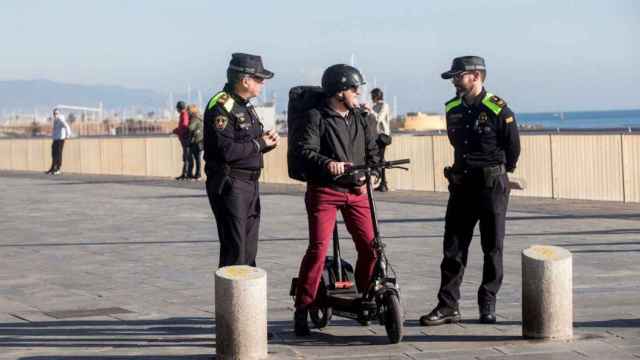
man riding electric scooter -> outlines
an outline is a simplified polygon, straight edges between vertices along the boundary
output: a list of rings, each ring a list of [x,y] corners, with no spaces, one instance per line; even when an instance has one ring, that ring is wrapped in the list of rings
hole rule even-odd
[[[306,174],[307,188],[305,200],[309,224],[309,244],[301,264],[297,284],[295,305],[294,326],[296,336],[310,335],[307,319],[309,308],[314,302],[325,265],[325,257],[330,246],[338,209],[342,212],[346,226],[353,238],[358,255],[355,273],[355,282],[359,292],[365,291],[373,273],[376,260],[376,253],[373,246],[374,233],[366,187],[362,176],[343,176],[350,166],[377,163],[379,152],[376,143],[376,129],[368,125],[366,117],[359,108],[358,97],[361,85],[365,83],[361,74],[355,67],[339,64],[327,68],[322,77],[322,88],[325,98],[305,114],[304,124],[297,144]]]

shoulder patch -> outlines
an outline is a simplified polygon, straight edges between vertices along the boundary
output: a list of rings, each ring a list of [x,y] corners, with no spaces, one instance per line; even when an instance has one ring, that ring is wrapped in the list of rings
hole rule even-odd
[[[496,115],[499,115],[503,108],[506,107],[506,102],[497,96],[493,94],[489,93],[488,92],[482,100],[482,103],[488,108]]]
[[[210,109],[219,104],[220,105],[228,112],[230,112],[234,104],[234,101],[226,92],[222,91],[212,97],[208,104],[207,109]]]
[[[223,115],[218,115],[214,120],[214,122],[216,129],[221,130],[225,129],[228,123],[228,119],[227,117]]]
[[[217,98],[217,103],[223,104],[229,99],[229,95],[227,93],[223,92],[222,93],[221,92]]]
[[[508,124],[513,122],[514,120],[512,116],[509,116],[509,117],[505,119],[505,123]]]
[[[490,101],[495,104],[501,107],[505,107],[507,105],[505,101],[497,96],[495,95],[494,95],[490,97]]]

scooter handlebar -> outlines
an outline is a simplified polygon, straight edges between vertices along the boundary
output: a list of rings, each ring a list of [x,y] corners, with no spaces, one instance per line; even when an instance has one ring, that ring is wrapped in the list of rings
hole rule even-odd
[[[401,160],[385,161],[373,164],[369,164],[353,166],[349,167],[347,171],[348,172],[360,170],[371,169],[392,168],[399,165],[409,164],[411,159],[399,159]]]

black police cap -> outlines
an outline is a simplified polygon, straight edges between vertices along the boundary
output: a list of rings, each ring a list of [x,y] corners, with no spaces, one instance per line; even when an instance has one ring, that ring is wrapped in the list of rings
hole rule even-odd
[[[242,73],[266,79],[271,79],[274,75],[274,73],[264,68],[261,57],[257,55],[248,54],[244,53],[233,53],[228,69]]]
[[[452,65],[450,70],[441,74],[442,79],[449,79],[453,77],[457,74],[467,71],[480,70],[486,70],[485,62],[483,58],[478,56],[461,56],[453,59]]]

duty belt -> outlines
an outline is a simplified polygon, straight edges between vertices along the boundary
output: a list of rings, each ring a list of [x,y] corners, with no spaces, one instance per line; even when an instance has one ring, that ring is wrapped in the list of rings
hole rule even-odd
[[[228,175],[231,177],[243,180],[247,180],[254,181],[258,180],[261,174],[261,170],[249,170],[243,169],[231,168],[229,171]]]
[[[479,168],[474,168],[465,170],[458,173],[463,176],[471,176],[478,175],[487,176],[496,176],[501,175],[506,173],[506,169],[504,165],[500,163],[500,165],[491,166]]]
[[[454,170],[451,168],[445,168],[445,176],[451,183],[456,184],[461,184],[468,180],[480,178],[485,180],[492,177],[496,177],[502,175],[506,173],[506,169],[504,165],[500,163],[500,165],[491,166],[479,168],[473,168],[460,171],[461,170]]]

